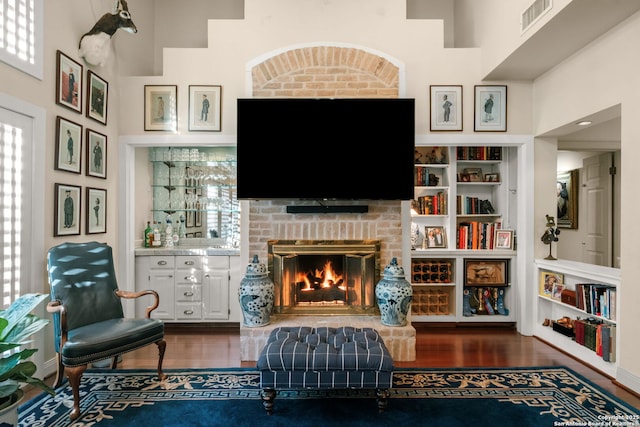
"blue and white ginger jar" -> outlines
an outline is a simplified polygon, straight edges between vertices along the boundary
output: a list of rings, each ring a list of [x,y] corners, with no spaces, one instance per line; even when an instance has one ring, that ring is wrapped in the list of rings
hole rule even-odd
[[[246,275],[241,281],[239,289],[239,301],[243,316],[243,325],[249,327],[258,327],[270,324],[270,317],[274,302],[274,282],[268,277],[266,265],[259,262],[257,255],[254,255],[252,262],[247,266]]]
[[[390,326],[405,326],[407,323],[407,317],[411,304],[413,291],[411,285],[405,278],[404,269],[398,265],[397,258],[393,257],[391,262],[384,270],[383,277],[376,286],[375,291],[377,302],[381,315],[381,321],[383,325]]]

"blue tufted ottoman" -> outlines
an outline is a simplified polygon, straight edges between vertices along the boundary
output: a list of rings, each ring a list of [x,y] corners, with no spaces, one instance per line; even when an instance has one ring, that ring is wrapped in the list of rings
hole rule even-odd
[[[279,327],[272,331],[256,363],[260,373],[263,404],[268,414],[272,414],[277,389],[376,389],[378,411],[383,412],[388,405],[389,391],[392,385],[393,360],[381,337],[374,328],[341,327],[337,328],[325,327]]]

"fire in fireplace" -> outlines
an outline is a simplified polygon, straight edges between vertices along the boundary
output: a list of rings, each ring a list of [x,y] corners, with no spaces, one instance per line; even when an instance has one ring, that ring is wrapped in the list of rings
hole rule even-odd
[[[378,313],[375,297],[375,287],[380,275],[380,242],[376,240],[303,240],[270,240],[268,244],[268,269],[275,286],[274,293],[274,312],[282,314],[367,314]]]

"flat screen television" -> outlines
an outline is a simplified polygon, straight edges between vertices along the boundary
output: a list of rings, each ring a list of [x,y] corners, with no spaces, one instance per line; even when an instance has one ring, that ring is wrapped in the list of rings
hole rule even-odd
[[[414,193],[415,105],[415,99],[403,98],[386,99],[374,98],[323,99],[319,98],[241,98],[237,100],[237,198],[243,200],[287,199],[292,200],[412,200]]]

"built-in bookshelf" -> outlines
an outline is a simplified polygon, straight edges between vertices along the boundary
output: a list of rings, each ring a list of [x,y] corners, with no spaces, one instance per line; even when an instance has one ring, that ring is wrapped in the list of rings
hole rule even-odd
[[[534,335],[571,354],[588,364],[613,377],[616,377],[618,345],[617,341],[618,297],[617,288],[620,282],[620,269],[611,268],[571,261],[538,259],[534,262],[536,267],[534,280],[538,285],[538,292],[536,316],[536,323],[533,329]]]
[[[511,307],[516,304],[512,290],[515,284],[513,269],[516,263],[515,229],[517,205],[513,200],[515,193],[509,191],[509,181],[516,174],[518,147],[494,145],[417,145],[415,151],[415,196],[411,204],[410,222],[411,262],[411,282],[413,287],[412,320],[435,322],[514,322],[516,317]],[[491,280],[470,285],[467,278],[470,261],[485,262],[490,269],[503,264],[502,283],[496,287]],[[508,228],[511,238],[506,248],[496,249],[496,231]],[[469,310],[470,303],[476,307]]]

